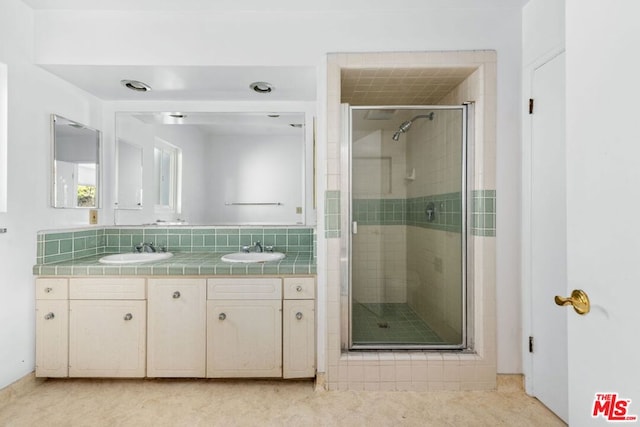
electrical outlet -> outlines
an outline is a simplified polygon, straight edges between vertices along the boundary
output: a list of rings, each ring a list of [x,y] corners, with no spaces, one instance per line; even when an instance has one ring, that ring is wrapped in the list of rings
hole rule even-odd
[[[91,209],[89,212],[89,223],[92,224],[98,224],[98,212],[97,210]]]
[[[296,214],[302,214],[302,207],[296,207]]]

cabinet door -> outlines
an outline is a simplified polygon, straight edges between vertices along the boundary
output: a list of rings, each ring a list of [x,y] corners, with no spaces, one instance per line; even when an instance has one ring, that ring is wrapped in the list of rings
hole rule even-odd
[[[149,279],[148,284],[147,377],[204,377],[206,362],[206,281],[202,279]]]
[[[64,377],[68,376],[68,301],[64,300],[36,300],[36,377]]]
[[[282,335],[281,300],[208,300],[207,305],[207,377],[213,378],[220,377],[282,377],[282,372],[281,358],[282,354]]]
[[[123,300],[71,300],[70,304],[69,321],[69,376],[76,377],[145,377],[146,343],[146,301],[140,300],[133,301]]]
[[[285,300],[283,304],[283,378],[306,378],[315,376],[315,300]]]

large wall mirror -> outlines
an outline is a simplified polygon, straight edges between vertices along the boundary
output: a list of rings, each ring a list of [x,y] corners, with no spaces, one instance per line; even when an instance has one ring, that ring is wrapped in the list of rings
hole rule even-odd
[[[52,206],[58,208],[96,208],[100,206],[100,132],[84,125],[54,114],[51,116],[52,126],[53,152],[53,169]]]
[[[222,113],[188,112],[130,112],[116,114],[116,136],[119,145],[123,140],[142,148],[143,167],[142,188],[146,201],[138,222],[177,221],[195,225],[286,225],[307,224],[306,210],[311,207],[309,189],[312,184],[311,149],[307,139],[306,113],[254,113],[250,112]],[[118,155],[118,171],[129,161]],[[118,192],[126,191],[122,184],[118,184]]]

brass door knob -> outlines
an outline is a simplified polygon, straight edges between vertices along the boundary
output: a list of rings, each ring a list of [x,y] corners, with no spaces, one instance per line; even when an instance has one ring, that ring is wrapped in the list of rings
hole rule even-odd
[[[590,302],[588,297],[586,293],[582,290],[577,289],[573,290],[571,296],[566,298],[559,296],[555,296],[555,303],[560,306],[572,305],[577,314],[583,315],[587,314],[590,310]]]

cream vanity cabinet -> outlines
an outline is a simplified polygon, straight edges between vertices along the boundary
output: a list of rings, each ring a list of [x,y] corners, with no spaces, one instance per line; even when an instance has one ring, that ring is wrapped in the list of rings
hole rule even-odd
[[[315,376],[315,344],[316,340],[315,325],[315,280],[312,276],[303,278],[284,278],[283,283],[284,294],[283,307],[283,378],[306,378]]]
[[[315,351],[315,277],[227,277],[205,278],[179,277],[111,277],[36,278],[36,377],[196,377],[221,378],[242,377],[311,378],[316,374]]]
[[[68,292],[68,280],[64,278],[37,278],[36,283],[36,377],[68,377],[68,315],[69,311]]]
[[[144,278],[70,278],[69,283],[69,377],[144,377],[146,373],[146,295]]]
[[[207,299],[207,377],[213,378],[236,377],[282,377],[282,280],[278,278],[217,278],[208,280]]]
[[[147,332],[147,377],[205,377],[206,359],[206,279],[170,278],[149,278],[147,288],[148,295],[147,300],[148,319]]]

